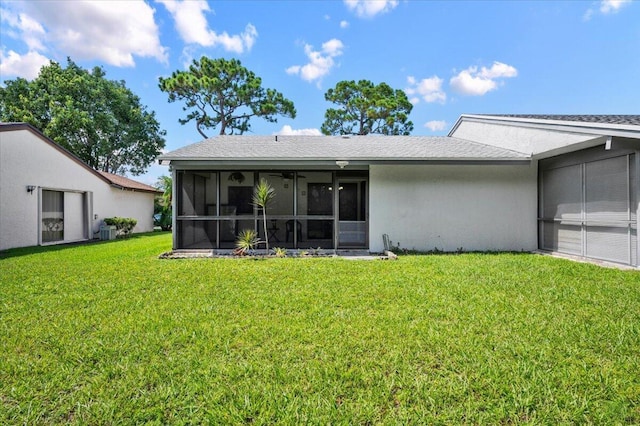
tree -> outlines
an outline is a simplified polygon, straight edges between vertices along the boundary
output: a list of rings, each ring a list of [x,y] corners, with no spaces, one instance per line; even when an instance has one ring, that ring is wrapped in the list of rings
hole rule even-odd
[[[158,177],[158,180],[155,187],[163,192],[162,196],[156,198],[154,205],[154,226],[160,226],[163,231],[171,230],[172,226],[172,178],[168,176],[163,175]]]
[[[97,66],[90,72],[79,67],[71,59],[67,59],[67,67],[63,68],[56,62],[52,61],[41,69],[38,77],[31,81],[21,78],[5,81],[6,87],[0,89],[0,121],[26,122],[37,128],[56,142],[72,152],[94,169],[119,174],[129,172],[134,175],[141,174],[154,161],[165,145],[165,131],[161,129],[154,112],[149,112],[137,96],[126,87],[124,81],[106,80],[104,70]]]
[[[385,83],[381,83],[377,86],[367,80],[356,81],[341,81],[337,83],[336,87],[327,91],[324,99],[340,106],[338,109],[330,108],[325,112],[325,120],[321,127],[322,133],[326,135],[361,135],[372,134],[395,135],[409,135],[413,128],[413,123],[407,120],[413,106],[409,101],[405,93],[401,90],[395,90]]]
[[[255,205],[263,210],[263,220],[265,237],[266,249],[266,253],[269,254],[269,247],[267,223],[267,206],[271,203],[275,196],[275,189],[270,185],[266,179],[262,178],[258,184],[254,187],[253,202]]]
[[[250,129],[249,120],[253,117],[260,117],[270,122],[276,122],[279,115],[295,118],[296,112],[293,103],[276,90],[263,88],[261,79],[241,65],[240,60],[211,59],[203,56],[200,61],[194,60],[188,71],[174,71],[170,78],[159,78],[159,88],[168,94],[168,102],[185,101],[184,111],[188,111],[186,118],[178,120],[183,125],[194,120],[198,131],[204,138],[208,137],[204,130],[220,126],[219,134],[242,134]]]

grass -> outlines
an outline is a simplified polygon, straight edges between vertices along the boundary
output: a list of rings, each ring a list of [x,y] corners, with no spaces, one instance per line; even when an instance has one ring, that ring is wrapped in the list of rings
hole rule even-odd
[[[170,234],[152,234],[127,240],[79,246],[13,250],[0,255],[0,424],[116,424],[120,423],[227,424],[639,424],[640,415],[640,272],[607,269],[553,258],[524,254],[483,254],[403,256],[395,262],[324,259],[231,260],[227,259],[158,260],[156,255],[170,248]]]

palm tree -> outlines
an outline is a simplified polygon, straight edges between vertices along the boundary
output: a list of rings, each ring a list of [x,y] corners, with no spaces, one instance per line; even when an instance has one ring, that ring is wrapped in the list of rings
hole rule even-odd
[[[263,209],[264,236],[265,235],[266,251],[267,255],[269,252],[269,247],[267,227],[267,207],[275,197],[275,192],[274,188],[270,185],[266,179],[262,178],[259,182],[254,189],[253,200],[253,204]]]

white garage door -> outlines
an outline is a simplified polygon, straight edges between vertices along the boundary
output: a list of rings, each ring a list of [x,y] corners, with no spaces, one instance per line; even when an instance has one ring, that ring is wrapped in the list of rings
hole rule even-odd
[[[554,251],[638,266],[637,251],[637,174],[634,153],[614,157],[581,162],[577,164],[567,164],[568,161],[551,163],[548,168],[541,161],[541,248]]]

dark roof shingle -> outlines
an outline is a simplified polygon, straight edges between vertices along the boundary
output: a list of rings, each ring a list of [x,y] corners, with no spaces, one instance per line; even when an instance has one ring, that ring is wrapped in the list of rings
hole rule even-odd
[[[123,188],[128,189],[146,192],[161,193],[158,189],[140,182],[118,175],[102,171],[96,171],[100,174],[107,179],[113,184],[119,186]]]

